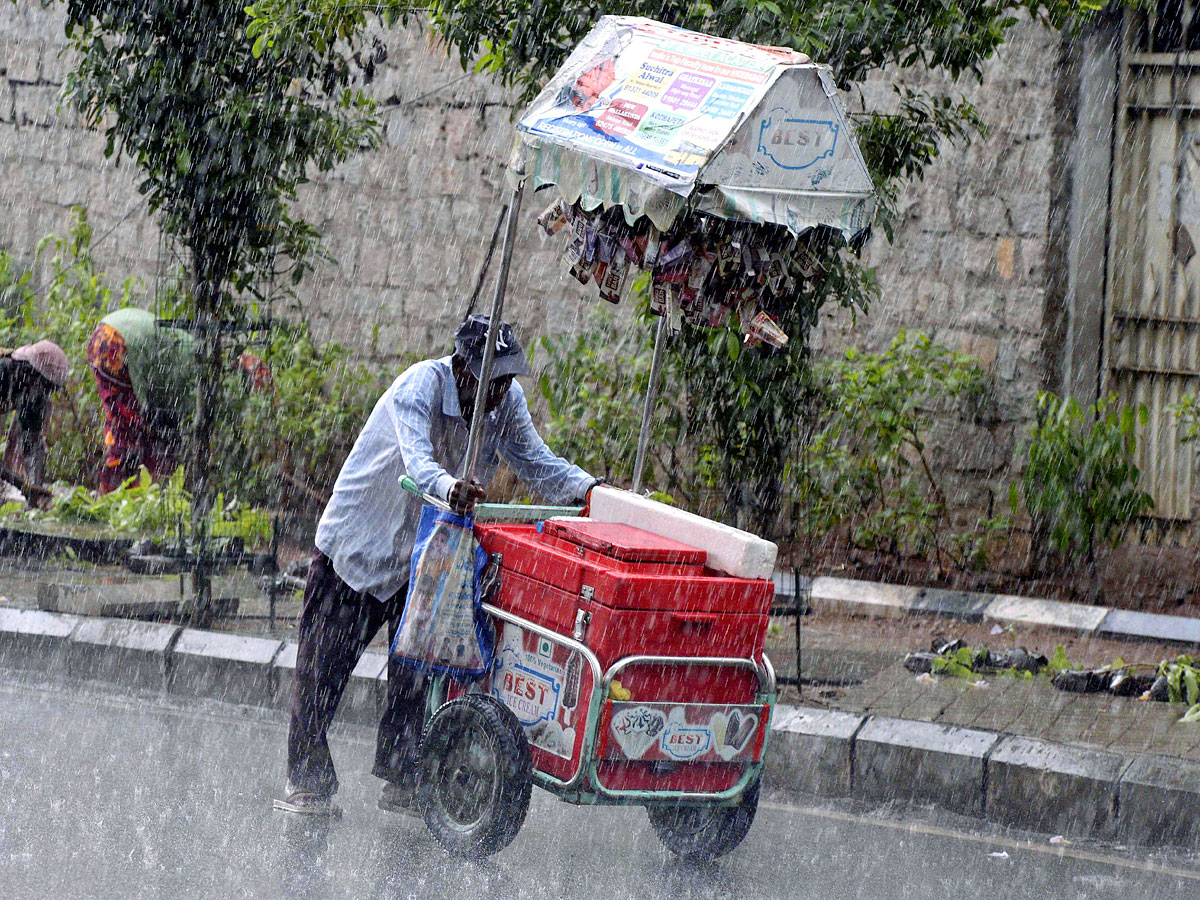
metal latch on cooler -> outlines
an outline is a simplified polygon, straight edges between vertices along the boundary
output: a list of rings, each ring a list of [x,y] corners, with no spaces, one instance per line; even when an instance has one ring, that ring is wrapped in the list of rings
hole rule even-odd
[[[502,579],[501,573],[503,564],[502,553],[492,553],[480,577],[480,598],[485,601],[490,600],[500,588]]]
[[[573,639],[581,643],[585,642],[587,630],[590,624],[591,618],[591,612],[581,609],[577,611],[573,632]],[[589,593],[583,595],[585,599],[591,600],[591,589],[586,587],[582,590]]]

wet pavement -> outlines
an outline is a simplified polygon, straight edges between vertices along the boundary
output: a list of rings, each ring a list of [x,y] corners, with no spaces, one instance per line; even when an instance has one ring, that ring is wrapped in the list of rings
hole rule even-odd
[[[333,745],[342,777],[345,818],[329,827],[270,810],[283,778],[285,723],[278,713],[213,703],[186,703],[160,696],[116,694],[97,688],[29,683],[0,673],[0,894],[7,898],[215,897],[424,898],[813,898],[1032,898],[1193,898],[1200,895],[1200,859],[1141,855],[1095,845],[1050,846],[1046,836],[974,829],[926,813],[899,816],[836,806],[801,808],[766,803],[743,847],[715,864],[698,867],[680,863],[659,847],[641,809],[572,808],[537,790],[526,826],[509,849],[481,865],[448,859],[416,820],[379,812],[374,805],[380,783],[366,773],[371,757],[369,734],[360,728],[339,730]]]

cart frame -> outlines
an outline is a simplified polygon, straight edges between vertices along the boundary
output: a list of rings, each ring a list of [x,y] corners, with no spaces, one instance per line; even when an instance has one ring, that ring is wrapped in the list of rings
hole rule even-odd
[[[533,767],[534,783],[563,800],[578,805],[637,805],[662,804],[708,806],[737,805],[746,789],[760,777],[776,701],[776,680],[773,667],[764,652],[761,663],[750,658],[730,657],[691,657],[636,655],[621,658],[604,670],[594,652],[581,642],[484,602],[481,608],[493,619],[514,625],[581,655],[592,674],[592,689],[578,764],[572,776],[565,781]],[[758,681],[758,689],[751,704],[764,706],[769,710],[757,759],[743,763],[744,771],[735,786],[719,792],[700,792],[665,790],[630,790],[606,788],[599,779],[597,749],[601,717],[613,680],[625,669],[634,665],[650,665],[692,667],[732,667],[754,671]],[[447,699],[448,675],[432,678],[427,701],[427,720]],[[467,690],[473,690],[486,682],[486,677]],[[671,702],[669,697],[646,702]]]

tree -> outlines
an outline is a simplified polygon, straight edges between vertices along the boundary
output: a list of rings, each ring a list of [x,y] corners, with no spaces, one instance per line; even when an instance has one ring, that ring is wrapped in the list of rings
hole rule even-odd
[[[360,42],[348,32],[338,41],[279,42],[280,53],[264,54],[265,39],[246,31],[251,21],[240,4],[215,0],[67,0],[66,32],[79,63],[64,84],[64,94],[107,139],[106,154],[124,156],[136,164],[143,179],[139,185],[166,236],[185,252],[191,327],[197,338],[198,386],[187,461],[193,504],[193,531],[197,563],[194,614],[208,614],[208,581],[203,563],[212,493],[210,456],[222,373],[222,333],[254,313],[281,275],[298,283],[321,248],[316,229],[291,211],[297,188],[316,170],[327,171],[359,149],[377,144],[380,128],[373,103],[351,85]]]
[[[944,143],[970,140],[983,124],[974,107],[959,95],[903,85],[906,73],[918,71],[977,81],[1021,13],[1056,29],[1081,20],[1102,6],[1094,0],[876,0],[729,0],[715,3],[619,0],[604,7],[604,14],[645,16],[701,31],[752,42],[789,46],[831,66],[840,89],[849,94],[857,135],[882,203],[875,223],[891,236],[896,200],[905,182],[921,179]],[[807,335],[824,303],[835,302],[864,312],[876,291],[873,275],[853,255],[825,245],[816,250],[823,263],[820,277],[809,278],[781,323],[792,339],[785,352],[741,350],[736,343],[735,326],[713,333],[687,330],[672,351],[689,387],[691,435],[717,458],[712,477],[728,485],[726,517],[741,519],[749,499],[755,527],[768,529],[777,515],[788,450],[803,432],[809,369]],[[599,12],[587,0],[434,0],[428,7],[430,27],[458,54],[463,66],[493,74],[525,100],[532,97],[593,25]],[[295,44],[322,34],[353,34],[365,21],[364,9],[335,0],[258,0],[251,9],[256,29],[269,45]],[[895,94],[887,109],[869,108],[857,86],[883,68],[895,75]],[[397,0],[381,0],[381,8],[396,14],[406,7]]]

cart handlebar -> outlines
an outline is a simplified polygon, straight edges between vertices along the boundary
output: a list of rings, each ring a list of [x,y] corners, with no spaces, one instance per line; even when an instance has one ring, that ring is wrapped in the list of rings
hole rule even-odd
[[[406,474],[399,478],[399,484],[403,490],[421,499],[425,502],[447,512],[456,513],[446,501],[429,493],[422,491],[413,478]]]

